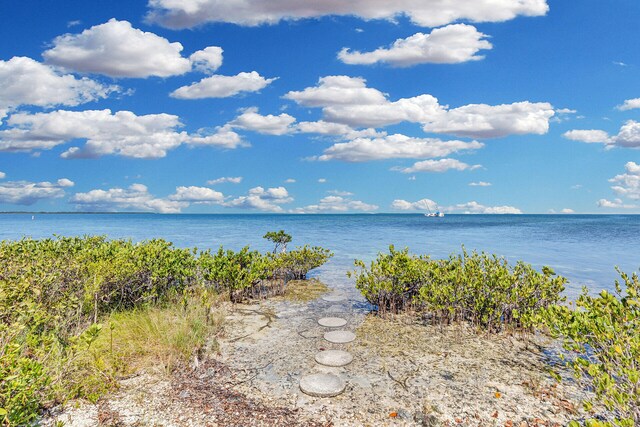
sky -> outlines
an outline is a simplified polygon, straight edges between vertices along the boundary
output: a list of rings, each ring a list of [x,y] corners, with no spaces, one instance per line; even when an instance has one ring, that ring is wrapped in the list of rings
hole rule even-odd
[[[636,0],[421,0],[269,0],[107,0],[0,1],[0,171],[0,211],[71,211],[189,213],[408,213],[440,210],[447,213],[520,214],[640,213],[640,3]]]

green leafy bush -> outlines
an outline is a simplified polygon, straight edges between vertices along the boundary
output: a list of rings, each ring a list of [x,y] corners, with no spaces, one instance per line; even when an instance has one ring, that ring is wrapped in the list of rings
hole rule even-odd
[[[600,423],[600,425],[615,425],[627,427],[640,425],[640,284],[637,273],[630,276],[618,270],[624,283],[624,288],[618,280],[615,284],[617,296],[603,290],[598,296],[590,296],[585,289],[576,302],[576,310],[565,306],[554,305],[542,312],[539,318],[548,328],[553,336],[563,338],[565,348],[575,356],[568,361],[577,378],[584,381],[595,393],[598,402],[604,405],[613,415],[614,419],[609,423]],[[592,410],[594,402],[588,401],[584,404],[587,410]]]
[[[414,309],[435,322],[446,323],[458,321],[466,321],[490,331],[499,331],[507,327],[521,328],[530,325],[530,318],[544,308],[563,300],[562,293],[566,279],[556,276],[552,270],[544,266],[541,273],[521,261],[511,267],[505,259],[497,256],[474,252],[470,254],[463,250],[462,254],[452,256],[443,260],[433,260],[429,257],[409,254],[408,249],[398,251],[391,245],[388,254],[379,254],[377,259],[371,263],[369,268],[359,259],[354,264],[360,269],[349,273],[356,277],[356,286],[370,303],[376,305],[381,312],[396,312],[409,308]]]
[[[276,275],[283,277],[287,277],[287,279],[302,280],[306,279],[308,272],[326,263],[333,255],[331,251],[322,247],[305,245],[289,252],[283,252],[271,258]]]
[[[31,423],[43,405],[78,397],[94,400],[116,385],[115,376],[132,359],[149,353],[149,357],[171,361],[172,354],[181,360],[200,348],[212,322],[211,309],[215,295],[224,294],[234,301],[282,293],[289,278],[322,264],[327,259],[317,254],[329,252],[318,248],[279,254],[264,254],[244,248],[237,252],[221,249],[215,253],[176,248],[169,242],[159,239],[134,243],[129,240],[109,240],[102,236],[62,237],[39,240],[0,241],[0,419],[12,425],[23,425]],[[141,340],[137,341],[131,336],[124,340],[117,338],[126,335],[121,328],[139,332]],[[123,350],[125,340],[133,345]],[[115,328],[107,330],[106,323]],[[106,333],[110,339],[106,347]],[[150,353],[144,347],[155,350]]]

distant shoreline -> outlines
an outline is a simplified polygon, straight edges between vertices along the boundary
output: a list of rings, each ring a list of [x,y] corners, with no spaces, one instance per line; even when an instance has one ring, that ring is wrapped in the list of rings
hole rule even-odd
[[[0,211],[0,215],[16,215],[20,214],[27,215],[147,215],[170,216],[224,215],[232,215],[255,216],[263,215],[292,216],[377,216],[390,215],[423,216],[422,212],[404,212],[350,213],[318,213],[258,212],[200,213],[170,213],[148,212],[98,212],[84,211],[80,212],[76,211]],[[508,214],[466,213],[452,213],[445,216],[478,216],[513,217],[541,216],[558,217],[601,216],[640,216],[640,213],[576,213],[572,214],[546,213]],[[442,218],[436,218],[435,221],[442,221]]]

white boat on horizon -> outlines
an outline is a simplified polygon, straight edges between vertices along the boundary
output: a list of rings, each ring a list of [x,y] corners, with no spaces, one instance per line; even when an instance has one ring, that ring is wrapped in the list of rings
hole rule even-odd
[[[445,214],[439,211],[435,211],[437,212],[433,212],[425,213],[424,216],[429,217],[444,217],[445,215]]]

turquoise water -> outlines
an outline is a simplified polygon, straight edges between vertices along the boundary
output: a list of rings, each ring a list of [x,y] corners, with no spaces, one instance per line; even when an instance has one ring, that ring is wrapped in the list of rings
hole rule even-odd
[[[370,260],[391,244],[401,247],[408,246],[414,253],[426,253],[442,258],[453,252],[459,252],[461,246],[500,254],[513,261],[521,259],[538,267],[548,265],[571,280],[566,294],[573,298],[584,285],[595,291],[602,289],[612,290],[616,277],[615,264],[628,272],[637,271],[640,266],[640,215],[450,215],[443,218],[427,218],[421,215],[274,215],[267,214],[215,215],[99,214],[36,214],[33,220],[31,214],[0,214],[0,239],[15,239],[27,236],[35,238],[50,237],[54,234],[67,235],[103,234],[113,238],[130,238],[137,241],[156,237],[167,239],[182,247],[215,248],[221,245],[234,249],[247,245],[260,250],[269,250],[272,246],[261,237],[268,231],[283,229],[294,236],[293,245],[313,244],[329,248],[336,254],[332,260],[313,274],[335,287],[347,289],[354,287],[345,274],[352,267],[354,258]]]

